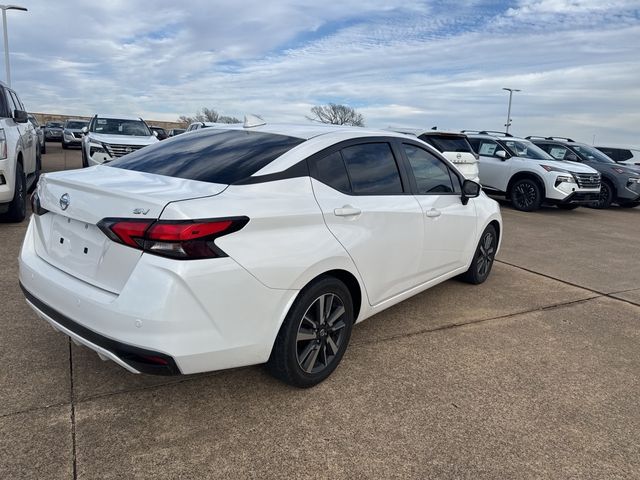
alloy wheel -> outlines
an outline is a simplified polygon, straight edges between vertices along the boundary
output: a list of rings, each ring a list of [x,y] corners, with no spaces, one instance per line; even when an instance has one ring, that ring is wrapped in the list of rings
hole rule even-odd
[[[496,248],[495,247],[495,236],[491,231],[486,232],[481,241],[479,247],[479,254],[477,258],[477,267],[479,276],[484,277],[488,275],[495,257]]]
[[[535,204],[537,197],[537,191],[534,185],[528,182],[522,182],[517,185],[514,190],[515,194],[515,199],[517,206],[524,209],[531,208]]]
[[[315,374],[321,372],[331,364],[340,350],[342,344],[345,340],[346,324],[344,319],[346,312],[343,301],[337,294],[327,293],[320,296],[312,303],[303,316],[299,324],[296,337],[296,352],[298,364],[303,371],[309,374]]]

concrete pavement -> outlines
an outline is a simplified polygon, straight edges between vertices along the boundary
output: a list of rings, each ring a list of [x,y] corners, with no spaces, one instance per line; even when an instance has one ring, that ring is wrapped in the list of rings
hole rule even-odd
[[[640,477],[640,280],[640,209],[578,210],[570,212],[551,209],[525,215],[504,204],[505,242],[489,281],[478,287],[451,280],[396,306],[357,326],[342,364],[328,381],[310,390],[295,390],[274,380],[259,366],[194,376],[169,378],[133,375],[87,350],[74,346],[40,320],[27,307],[17,285],[16,255],[26,225],[0,224],[0,280],[5,298],[0,315],[0,356],[0,477],[9,479],[184,478],[636,478]],[[49,143],[43,160],[46,171],[80,165],[79,154]]]

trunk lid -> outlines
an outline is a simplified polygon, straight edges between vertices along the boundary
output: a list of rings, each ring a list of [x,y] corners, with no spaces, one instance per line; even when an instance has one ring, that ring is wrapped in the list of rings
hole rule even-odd
[[[119,294],[142,254],[139,250],[113,242],[95,225],[101,220],[112,217],[133,219],[158,219],[165,206],[170,202],[216,195],[224,191],[227,185],[188,180],[104,166],[47,174],[41,178],[38,188],[39,204],[50,212],[34,218],[36,225],[36,252],[44,260],[68,274],[110,292]]]

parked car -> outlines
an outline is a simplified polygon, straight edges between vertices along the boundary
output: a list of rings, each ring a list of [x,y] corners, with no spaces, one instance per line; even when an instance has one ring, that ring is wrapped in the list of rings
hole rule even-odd
[[[570,138],[562,137],[538,137],[530,136],[531,141],[547,152],[554,158],[561,160],[569,160],[575,162],[580,162],[599,171],[602,178],[602,186],[598,200],[591,204],[596,208],[608,208],[612,203],[616,203],[620,206],[630,208],[640,205],[640,169],[632,166],[618,164],[599,150],[587,144],[576,142]]]
[[[36,118],[32,114],[28,114],[28,119],[34,128],[38,139],[38,146],[41,154],[46,154],[46,144],[43,127],[42,129]]]
[[[484,130],[473,134],[468,131],[469,141],[479,155],[479,172],[481,184],[487,192],[509,198],[515,209],[528,212],[538,210],[543,203],[552,204],[562,209],[573,209],[597,200],[600,189],[600,174],[588,166],[573,162],[558,161],[526,139],[517,138],[509,134]]]
[[[484,194],[477,183],[465,179],[446,159],[416,138],[389,132],[321,125],[255,125],[249,122],[179,136],[94,168],[44,174],[33,200],[34,212],[20,254],[20,282],[30,305],[38,315],[62,332],[132,372],[186,374],[266,362],[273,376],[298,387],[309,387],[325,379],[338,365],[348,345],[352,325],[451,277],[459,276],[475,285],[487,279],[500,242],[502,227],[499,205]]]
[[[82,119],[69,119],[64,122],[62,144],[63,149],[66,149],[72,146],[81,146],[83,134],[82,129],[88,126],[89,121]]]
[[[176,136],[185,132],[187,130],[185,129],[170,129],[168,133],[168,136],[171,137]]]
[[[47,121],[44,128],[45,138],[46,141],[62,141],[63,124],[62,122],[52,121]]]
[[[168,138],[168,135],[165,129],[161,127],[157,126],[150,126],[151,131],[155,133],[158,140],[164,140]]]
[[[221,125],[225,125],[213,122],[204,122],[198,121],[190,124],[185,131],[188,132],[201,129],[203,128],[207,128]]]
[[[82,147],[82,163],[83,167],[98,165],[115,159],[144,147],[158,142],[158,140],[143,120],[139,117],[116,115],[106,115],[101,114],[93,116],[88,126],[83,128]]]
[[[37,133],[32,123],[28,119],[28,114],[17,93],[0,81],[0,219],[7,221],[19,222],[25,219],[27,209],[26,204],[27,192],[31,190],[37,183],[40,173],[40,165],[41,157]]]
[[[460,172],[468,179],[479,182],[478,156],[473,149],[464,133],[430,129],[430,130],[391,127],[390,130],[402,133],[415,135],[419,138],[433,147],[437,150],[457,167]]]
[[[631,165],[640,166],[640,147],[604,146],[597,146],[595,147],[616,162]]]

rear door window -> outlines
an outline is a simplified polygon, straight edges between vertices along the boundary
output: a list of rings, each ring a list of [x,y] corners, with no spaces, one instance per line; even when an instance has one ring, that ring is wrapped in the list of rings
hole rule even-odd
[[[390,145],[385,142],[354,145],[341,150],[351,183],[353,194],[376,195],[403,194],[403,187],[397,164]]]
[[[251,131],[212,129],[205,129],[202,133],[195,135],[178,136],[169,141],[156,143],[131,153],[107,164],[107,166],[192,180],[223,184],[232,184],[249,177],[294,147],[302,143],[303,139],[281,135]]]
[[[350,193],[351,189],[349,178],[343,161],[341,153],[338,151],[314,161],[315,165],[317,179],[336,190],[346,193]]]

